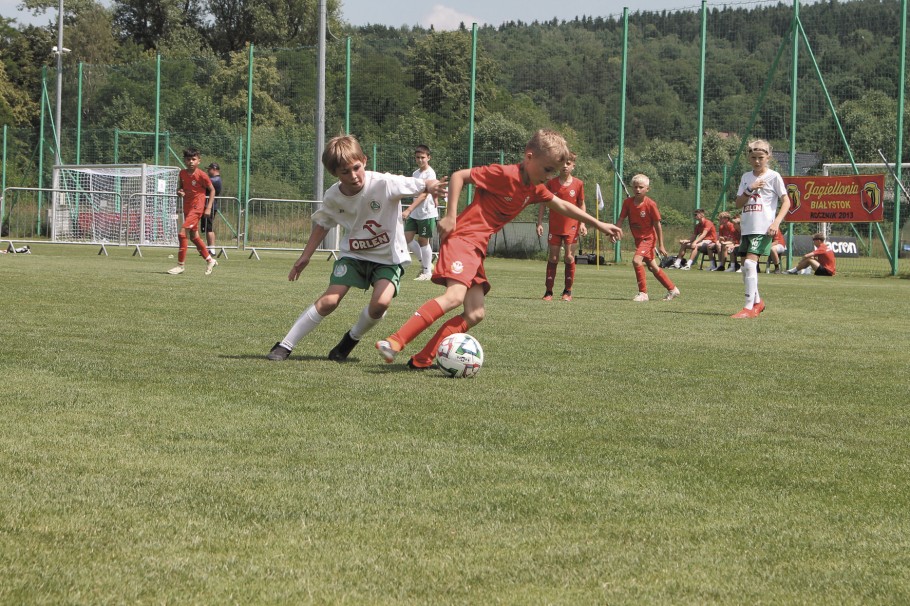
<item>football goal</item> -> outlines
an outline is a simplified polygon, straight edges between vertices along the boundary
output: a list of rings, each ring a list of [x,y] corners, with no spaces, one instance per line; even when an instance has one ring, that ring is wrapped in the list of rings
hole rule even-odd
[[[53,242],[128,245],[172,246],[177,244],[177,190],[179,167],[138,164],[134,165],[55,165],[53,172],[53,199],[50,212],[51,238]]]

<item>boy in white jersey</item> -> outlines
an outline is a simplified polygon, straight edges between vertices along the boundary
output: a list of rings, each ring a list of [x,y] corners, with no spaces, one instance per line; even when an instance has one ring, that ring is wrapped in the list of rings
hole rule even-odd
[[[425,192],[414,198],[413,202],[402,212],[402,216],[405,221],[405,237],[410,249],[420,261],[421,270],[415,281],[428,281],[432,275],[432,249],[430,243],[439,214],[436,201],[433,196]],[[433,168],[429,166],[430,156],[430,148],[425,145],[418,145],[415,150],[414,157],[418,167],[413,173],[412,177],[427,180],[436,180],[436,174]]]
[[[775,235],[780,229],[780,225],[789,209],[791,202],[786,192],[786,186],[780,174],[768,167],[771,156],[771,145],[762,139],[749,142],[749,161],[753,167],[752,171],[744,173],[739,184],[735,205],[742,210],[740,226],[742,234],[738,252],[746,257],[741,267],[745,289],[745,304],[743,309],[730,317],[738,319],[756,318],[766,306],[758,291],[758,257],[768,255]]]
[[[347,135],[335,137],[328,142],[322,156],[324,167],[340,181],[326,190],[322,207],[312,214],[312,231],[304,250],[293,266],[287,278],[291,281],[297,280],[321,242],[333,227],[342,226],[346,234],[341,244],[341,257],[335,262],[328,289],[297,320],[283,340],[275,344],[267,356],[270,361],[286,360],[299,340],[316,328],[323,319],[335,310],[351,286],[367,290],[372,285],[373,293],[369,303],[362,311],[356,323],[328,355],[330,360],[344,361],[366,332],[380,321],[397,293],[404,268],[410,261],[401,220],[400,200],[428,192],[434,195],[446,195],[446,181],[417,179],[365,170],[367,159],[355,137]]]

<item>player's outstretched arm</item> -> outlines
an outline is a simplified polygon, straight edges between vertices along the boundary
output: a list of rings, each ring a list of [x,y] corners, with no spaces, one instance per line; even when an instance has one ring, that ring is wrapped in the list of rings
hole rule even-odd
[[[613,242],[618,241],[622,236],[622,229],[618,226],[600,221],[575,205],[556,197],[546,203],[551,210],[580,221],[595,228],[599,231],[610,237]]]
[[[296,281],[308,264],[312,256],[318,247],[321,241],[325,238],[329,231],[328,229],[315,223],[313,229],[304,250],[299,257],[294,263],[288,277],[288,281]]]

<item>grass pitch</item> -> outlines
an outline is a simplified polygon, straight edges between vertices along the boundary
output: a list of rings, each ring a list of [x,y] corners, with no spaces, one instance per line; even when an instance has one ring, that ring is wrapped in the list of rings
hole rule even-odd
[[[485,366],[474,380],[452,380],[435,371],[419,373],[381,363],[371,343],[396,329],[419,305],[442,290],[409,274],[386,319],[343,365],[325,360],[329,350],[354,321],[369,298],[356,291],[282,364],[263,357],[326,286],[331,264],[316,259],[296,284],[285,279],[295,254],[272,253],[257,262],[236,251],[207,278],[200,258],[191,255],[183,276],[168,276],[173,251],[145,250],[143,259],[118,249],[103,258],[87,247],[36,246],[32,255],[0,256],[0,318],[0,603],[355,603],[359,604],[906,603],[910,600],[910,397],[909,393],[910,289],[907,280],[761,275],[760,288],[769,308],[755,321],[729,319],[742,305],[742,276],[694,271],[669,273],[683,293],[675,302],[660,302],[663,290],[649,274],[652,302],[632,303],[637,290],[630,266],[578,266],[574,302],[542,302],[544,263],[490,259],[487,320],[472,331],[485,349]]]

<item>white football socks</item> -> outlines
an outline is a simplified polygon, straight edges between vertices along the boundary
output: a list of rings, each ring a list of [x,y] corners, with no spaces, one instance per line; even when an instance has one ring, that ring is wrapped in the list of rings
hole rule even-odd
[[[758,280],[757,261],[750,259],[746,259],[742,265],[742,272],[745,289],[745,309],[752,309],[754,305],[761,300],[758,294]]]
[[[296,321],[286,336],[281,342],[281,345],[289,350],[293,350],[294,346],[305,336],[314,330],[319,324],[323,320],[323,316],[319,315],[316,310],[315,305],[311,305]]]
[[[352,338],[358,341],[362,339],[363,335],[371,329],[385,317],[385,313],[379,318],[373,319],[369,313],[369,304],[362,311],[356,323],[349,331]]]

